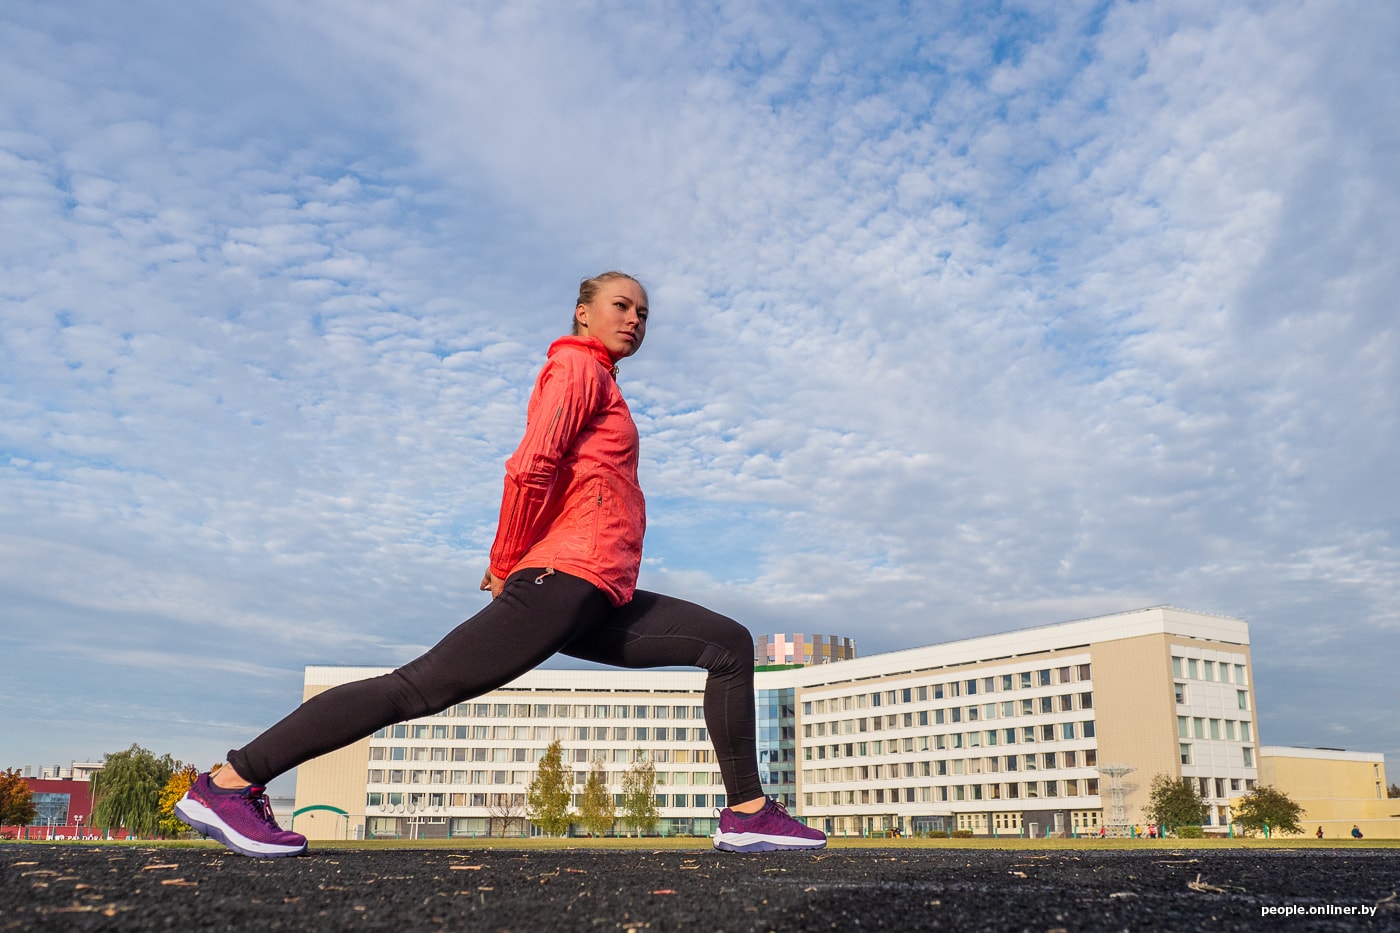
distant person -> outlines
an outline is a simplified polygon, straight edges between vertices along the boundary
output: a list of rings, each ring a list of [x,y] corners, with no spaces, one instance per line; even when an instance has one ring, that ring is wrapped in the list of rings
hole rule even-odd
[[[1355,839],[1359,840],[1363,838],[1363,834],[1357,825],[1353,825],[1351,832],[1351,836]]]
[[[228,765],[200,776],[175,808],[182,820],[241,854],[258,857],[292,856],[306,852],[306,838],[278,827],[264,792],[266,783],[309,759],[331,752],[393,723],[423,717],[501,686],[557,654],[629,668],[693,666],[708,670],[704,699],[705,718],[730,804],[720,815],[714,848],[740,852],[822,848],[827,836],[790,817],[781,803],[765,797],[757,768],[752,636],[740,623],[684,600],[636,590],[645,523],[644,498],[637,479],[638,432],[616,381],[617,363],[637,352],[645,336],[649,312],[647,292],[630,274],[607,272],[581,282],[569,335],[553,341],[529,400],[524,438],[506,464],[505,490],[488,568],[479,585],[493,600],[422,656],[384,676],[341,685],[313,697],[244,747],[228,752]]]
[[[1316,833],[1316,838],[1323,839],[1324,835],[1323,830],[1321,826],[1318,826]]]

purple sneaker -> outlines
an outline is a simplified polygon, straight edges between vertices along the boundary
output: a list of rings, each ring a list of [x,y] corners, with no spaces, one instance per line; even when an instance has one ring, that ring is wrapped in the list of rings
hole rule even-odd
[[[825,848],[827,836],[819,830],[807,826],[790,816],[782,804],[770,798],[762,810],[750,815],[742,814],[726,808],[721,812],[718,830],[713,838],[713,848],[727,851],[748,853],[781,850],[805,850]]]
[[[251,786],[239,791],[227,791],[216,787],[207,772],[201,774],[174,808],[177,816],[195,829],[220,841],[235,852],[252,857],[283,857],[303,854],[307,848],[307,839],[302,835],[282,830],[276,822],[262,786]]]

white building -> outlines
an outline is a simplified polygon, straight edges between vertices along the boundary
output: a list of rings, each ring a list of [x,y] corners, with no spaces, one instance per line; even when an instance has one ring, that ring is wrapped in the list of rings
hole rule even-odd
[[[1222,830],[1229,818],[1228,802],[1255,784],[1257,738],[1247,624],[1239,620],[1159,607],[819,665],[756,673],[759,766],[767,791],[785,799],[793,813],[834,834],[969,828],[976,834],[1083,833],[1140,822],[1153,775],[1194,778],[1210,808],[1210,826]],[[640,755],[654,761],[663,832],[709,834],[725,796],[703,719],[703,671],[534,671],[491,693],[429,717],[397,725],[298,769],[296,830],[317,838],[396,835],[434,837],[523,830],[523,796],[547,744],[561,740],[579,792],[592,760],[603,761],[611,788],[620,795],[623,774]],[[347,681],[385,673],[386,669],[313,667],[306,670],[305,698]]]

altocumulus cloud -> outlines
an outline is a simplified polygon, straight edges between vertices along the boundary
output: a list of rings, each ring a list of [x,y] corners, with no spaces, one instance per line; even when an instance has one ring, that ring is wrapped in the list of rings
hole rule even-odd
[[[0,24],[0,309],[0,637],[15,665],[0,694],[25,722],[5,725],[13,764],[96,755],[135,740],[205,763],[295,703],[304,663],[399,663],[475,608],[505,457],[517,438],[529,382],[581,276],[617,265],[651,285],[653,332],[621,376],[641,429],[652,521],[643,584],[705,601],[758,628],[852,633],[866,653],[1163,602],[1243,617],[1253,624],[1264,741],[1400,750],[1388,659],[1399,650],[1396,459],[1399,338],[1394,325],[1400,114],[1392,97],[1400,14],[1382,3],[925,5],[853,15],[841,5],[477,4],[256,3],[219,11],[143,3],[11,4]]]

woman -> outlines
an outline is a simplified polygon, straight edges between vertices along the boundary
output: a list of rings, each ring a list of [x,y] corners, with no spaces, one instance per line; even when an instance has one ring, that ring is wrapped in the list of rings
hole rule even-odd
[[[264,858],[305,853],[305,837],[279,828],[263,793],[265,784],[298,764],[358,740],[387,725],[428,715],[503,685],[556,653],[631,668],[685,665],[706,668],[705,717],[731,806],[722,811],[714,847],[731,851],[821,848],[826,835],[792,819],[781,805],[764,796],[756,764],[751,635],[741,624],[694,604],[635,589],[645,524],[644,501],[637,479],[638,434],[616,382],[617,362],[635,353],[644,339],[649,311],[646,292],[635,278],[611,271],[581,282],[570,335],[554,341],[529,400],[525,437],[508,462],[498,530],[480,589],[491,592],[492,602],[421,657],[386,675],[340,686],[316,696],[246,746],[229,752],[227,765],[199,778],[176,806],[180,819],[242,854]]]

